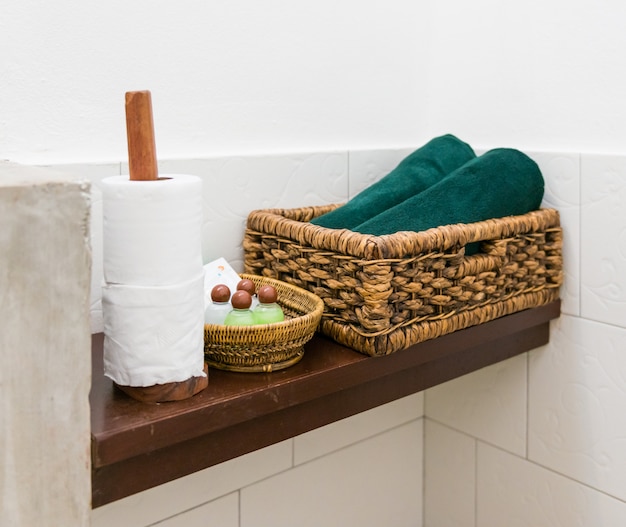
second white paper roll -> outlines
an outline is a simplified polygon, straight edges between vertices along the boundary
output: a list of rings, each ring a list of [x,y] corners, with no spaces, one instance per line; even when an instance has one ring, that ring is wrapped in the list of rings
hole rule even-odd
[[[103,292],[104,331],[106,336],[104,343],[104,356],[105,374],[119,385],[128,386],[147,386],[184,381],[192,377],[204,376],[204,346],[203,275],[199,276],[187,282],[170,286],[150,287],[119,285],[105,285]]]

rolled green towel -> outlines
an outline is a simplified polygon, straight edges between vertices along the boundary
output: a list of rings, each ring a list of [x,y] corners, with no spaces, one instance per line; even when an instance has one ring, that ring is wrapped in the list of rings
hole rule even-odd
[[[448,174],[476,157],[471,147],[454,136],[448,134],[433,139],[401,161],[395,169],[380,180],[365,189],[343,205],[332,211],[313,219],[311,223],[323,227],[339,229],[343,228],[351,229],[382,212],[435,184]]]
[[[520,215],[539,208],[544,194],[544,180],[538,165],[525,154],[515,149],[496,148],[468,162],[431,187],[357,226],[353,230],[362,234],[383,235],[403,231],[421,231],[431,228],[454,223],[467,223],[513,215]]]

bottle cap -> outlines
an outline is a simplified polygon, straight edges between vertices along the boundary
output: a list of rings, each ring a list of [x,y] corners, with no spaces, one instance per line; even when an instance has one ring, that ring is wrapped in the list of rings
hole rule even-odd
[[[233,308],[238,309],[248,309],[252,302],[252,297],[247,291],[243,290],[238,290],[232,295],[231,302]]]
[[[211,298],[213,302],[217,302],[221,303],[228,302],[230,298],[231,293],[229,287],[224,284],[218,284],[213,287],[211,294]]]
[[[256,291],[256,287],[253,281],[249,279],[243,279],[238,282],[237,286],[237,290],[242,290],[247,291],[250,295],[254,295]]]
[[[257,295],[260,303],[264,303],[267,304],[276,302],[278,297],[276,289],[271,285],[262,285],[258,290]]]

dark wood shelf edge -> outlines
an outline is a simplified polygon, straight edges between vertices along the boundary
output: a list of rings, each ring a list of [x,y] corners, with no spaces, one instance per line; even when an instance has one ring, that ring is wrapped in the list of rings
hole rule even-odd
[[[262,382],[261,378],[228,376],[225,372],[210,372],[209,390],[213,376],[217,385],[225,379],[249,381],[254,387],[245,386],[242,393],[204,401],[201,397],[193,404],[181,404],[155,409],[133,405],[114,392],[100,390],[109,397],[109,418],[114,419],[118,406],[144,413],[139,421],[145,426],[134,425],[116,429],[100,422],[96,435],[92,433],[92,506],[97,507],[206,468],[436,385],[543,345],[549,341],[549,321],[559,316],[561,304],[557,302],[527,310],[420,344],[386,357],[374,358],[363,356],[322,337],[316,338],[306,352],[316,356],[293,372],[275,376],[276,384]],[[172,427],[178,422],[187,431],[194,420],[201,433],[179,433],[155,439],[156,447],[143,440],[144,427],[162,427],[165,435],[170,419]],[[231,409],[236,413],[219,426],[210,426],[203,421]],[[128,442],[135,434],[143,446],[141,451],[131,445],[124,452],[120,451],[122,442]],[[346,355],[335,362],[323,363],[325,352]],[[319,374],[308,367],[324,363]],[[92,389],[92,414],[98,402]],[[114,446],[107,451],[107,442]]]

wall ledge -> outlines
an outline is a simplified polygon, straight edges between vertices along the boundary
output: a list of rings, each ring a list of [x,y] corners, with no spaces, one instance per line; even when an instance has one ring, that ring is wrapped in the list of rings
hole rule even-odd
[[[93,383],[90,396],[92,436],[92,504],[94,508],[228,460],[425,389],[546,344],[549,339],[549,321],[560,316],[560,301],[526,310],[422,343],[384,357],[368,357],[320,335],[307,344],[304,359],[288,369],[270,373],[236,373],[210,369],[208,389],[185,401],[150,405],[133,400],[114,387],[112,382],[103,376],[102,353],[103,334],[97,334],[92,337],[93,360]]]

